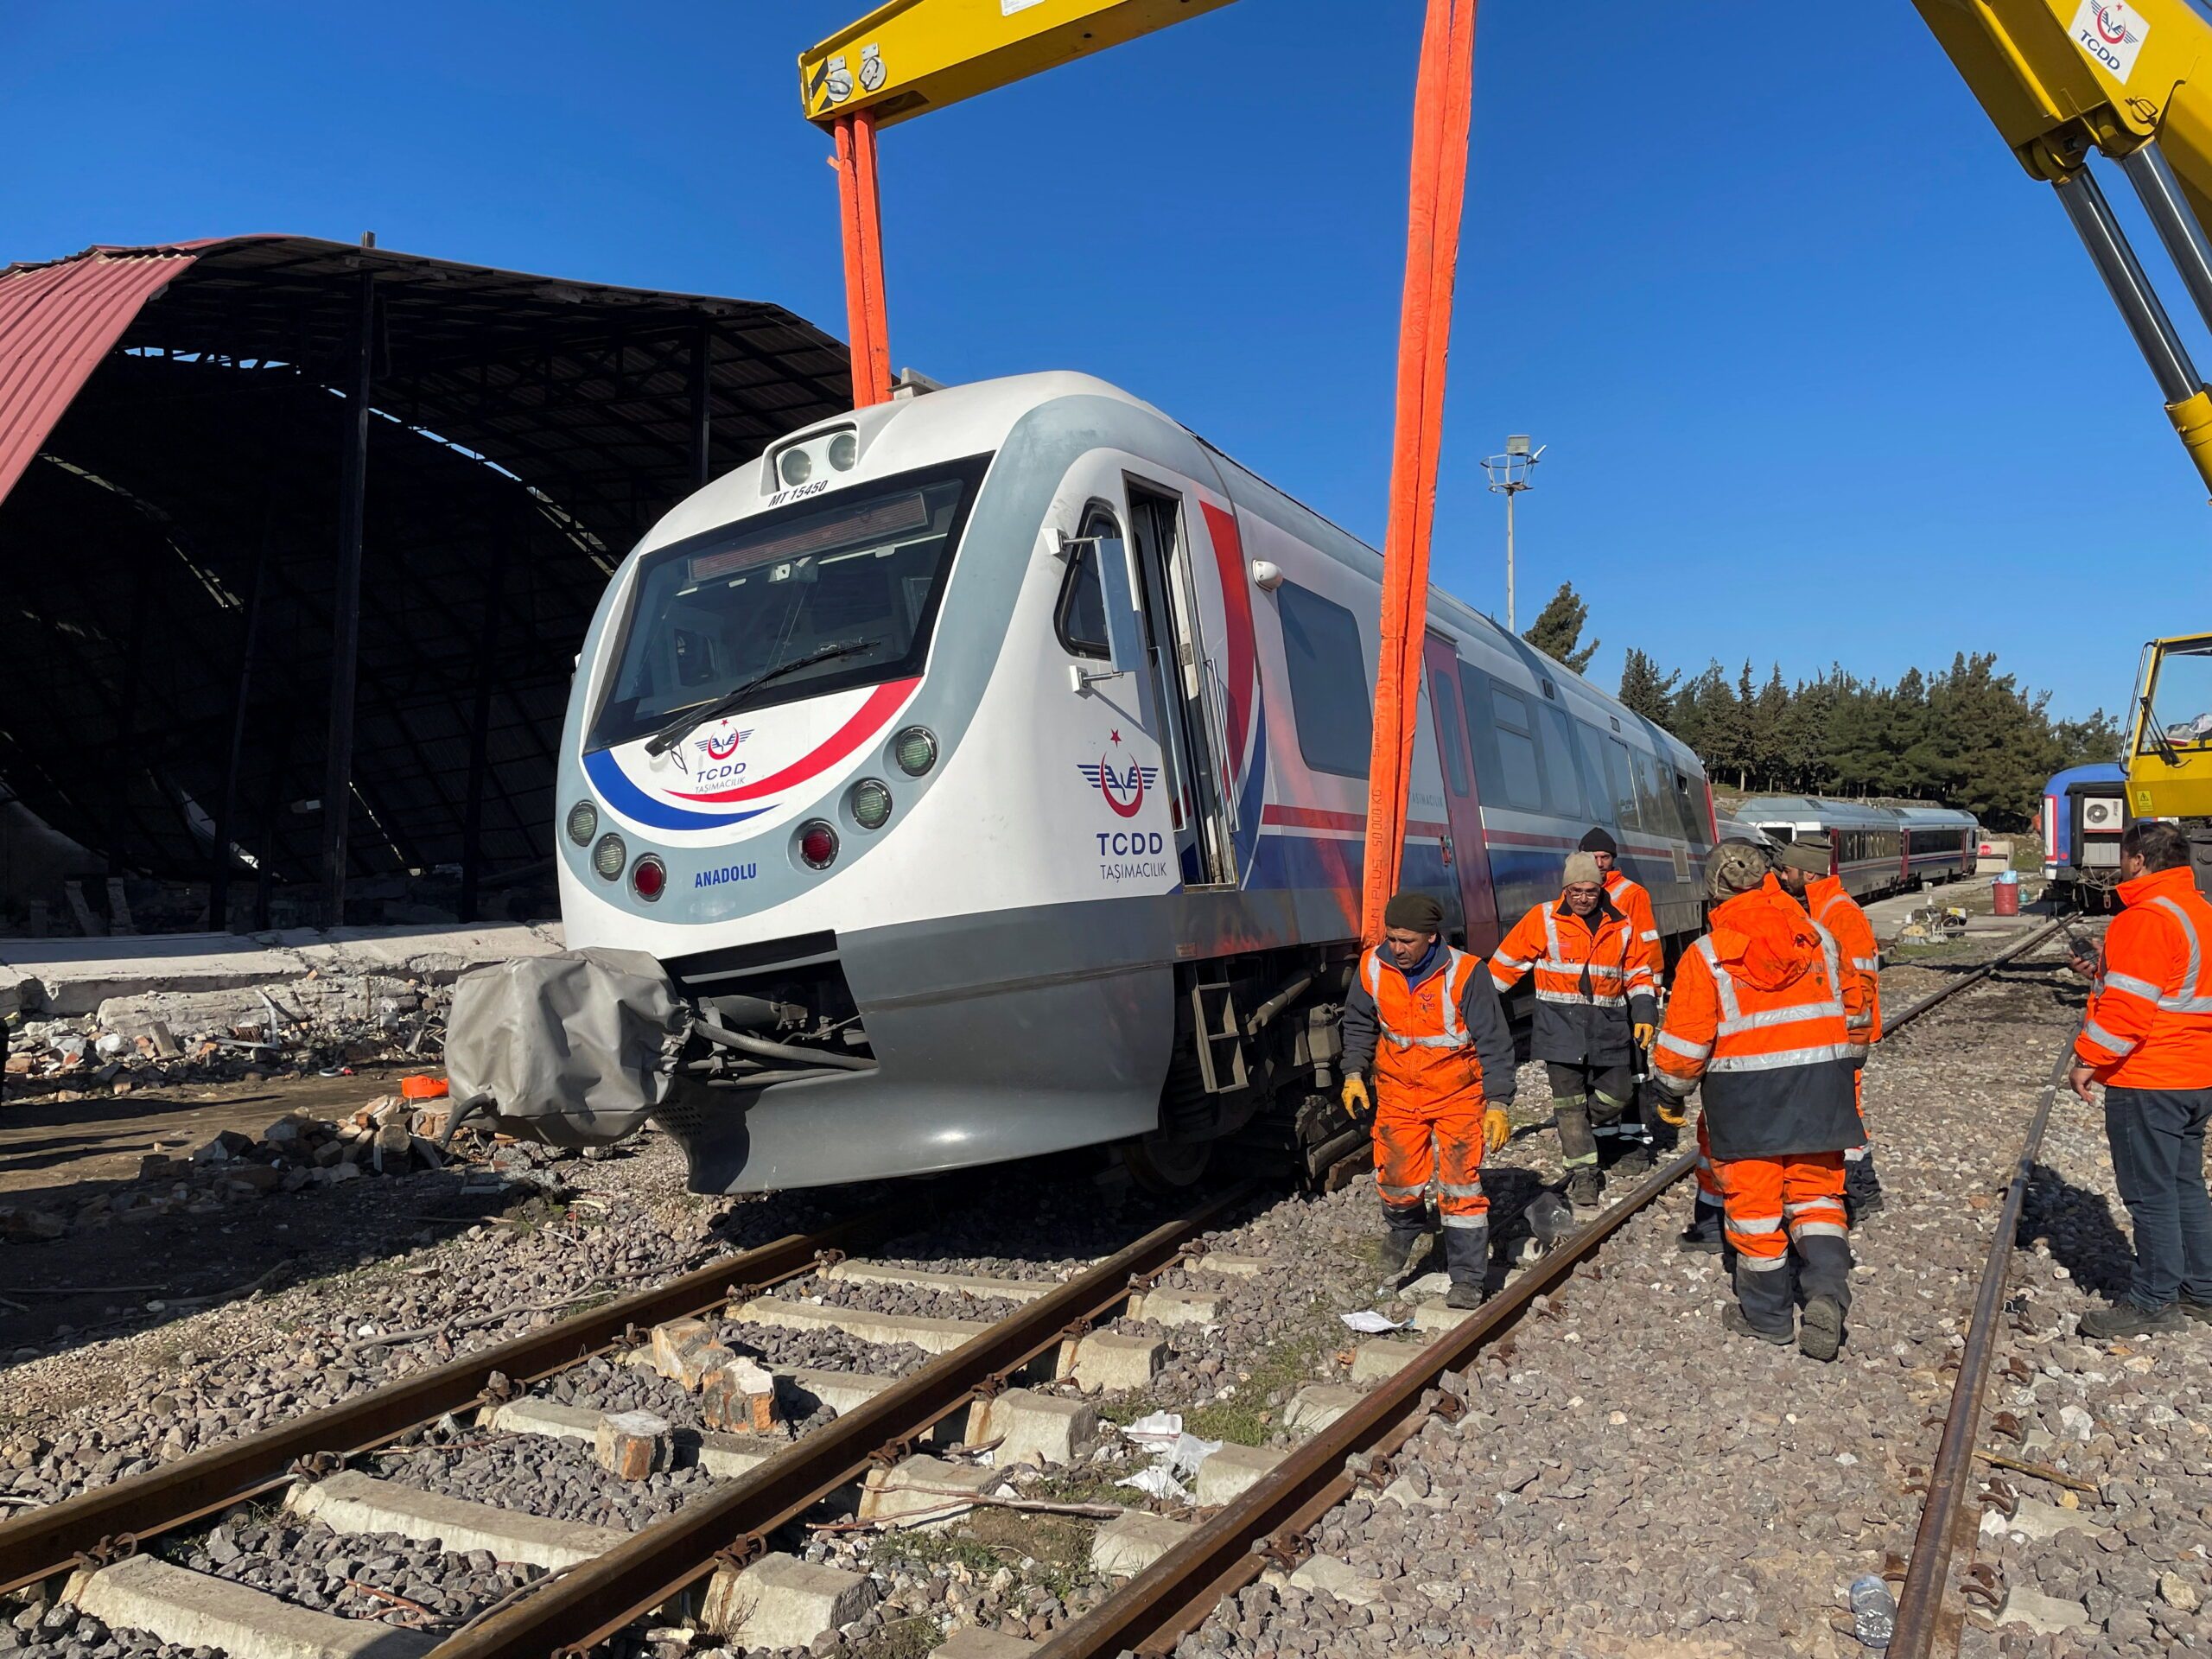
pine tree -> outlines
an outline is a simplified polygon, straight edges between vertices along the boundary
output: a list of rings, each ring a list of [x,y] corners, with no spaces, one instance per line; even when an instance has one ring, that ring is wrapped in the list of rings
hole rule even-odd
[[[1631,711],[1664,727],[1673,719],[1675,690],[1681,677],[1678,670],[1662,677],[1655,659],[1639,650],[1630,647],[1625,654],[1619,689],[1619,701]]]
[[[1522,636],[1529,643],[1575,672],[1584,671],[1602,643],[1594,639],[1586,646],[1578,646],[1581,631],[1587,619],[1587,607],[1569,582],[1563,582]]]

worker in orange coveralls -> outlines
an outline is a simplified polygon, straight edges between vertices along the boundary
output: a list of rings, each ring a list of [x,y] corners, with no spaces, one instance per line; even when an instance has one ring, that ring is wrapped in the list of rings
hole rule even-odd
[[[1851,1072],[1864,1061],[1868,1013],[1860,981],[1845,973],[1837,946],[1773,879],[1766,850],[1744,840],[1723,841],[1707,862],[1711,930],[1678,964],[1671,1001],[1655,1052],[1655,1073],[1663,1090],[1680,1099],[1701,1086],[1706,1133],[1725,1203],[1726,1238],[1736,1253],[1736,1303],[1723,1314],[1726,1327],[1828,1362],[1842,1347],[1851,1259],[1843,1196],[1844,1150],[1859,1139]],[[1805,1300],[1802,1319],[1796,1316],[1792,1264]]]
[[[2212,1325],[2212,1196],[2207,1196],[2203,1142],[2212,1109],[2212,907],[2195,887],[2188,838],[2173,823],[2140,819],[2128,826],[2120,841],[2120,912],[2108,927],[2068,1080],[2077,1096],[2093,1105],[2092,1082],[2104,1085],[2104,1113],[2116,1185],[2132,1221],[2135,1261],[2130,1291],[2110,1307],[2084,1313],[2077,1322],[2080,1333],[2100,1341]]]
[[[1363,1122],[1371,1115],[1378,1186],[1386,1226],[1383,1260],[1388,1290],[1403,1278],[1427,1230],[1427,1189],[1436,1180],[1451,1307],[1471,1308],[1481,1303],[1488,1255],[1487,1204],[1479,1172],[1484,1154],[1503,1145],[1510,1129],[1507,1111],[1516,1090],[1514,1043],[1500,1002],[1484,960],[1442,944],[1442,906],[1426,894],[1402,891],[1388,901],[1383,941],[1363,954],[1344,1016],[1343,1104]]]
[[[1656,995],[1665,982],[1663,949],[1649,889],[1618,868],[1618,842],[1602,825],[1592,825],[1581,838],[1578,849],[1592,855],[1599,868],[1606,899],[1629,920],[1637,954]],[[1601,1154],[1618,1153],[1606,1166],[1608,1173],[1625,1179],[1645,1173],[1651,1166],[1654,1144],[1653,1114],[1640,1097],[1646,1091],[1638,1090],[1639,1098],[1611,1125],[1592,1125]],[[1639,1057],[1636,1066],[1640,1072],[1645,1062]]]
[[[1868,1001],[1870,1022],[1866,1034],[1870,1045],[1882,1039],[1878,976],[1881,964],[1878,946],[1871,921],[1833,870],[1833,842],[1824,836],[1806,836],[1783,845],[1777,855],[1777,877],[1783,889],[1800,900],[1814,920],[1834,939],[1843,959],[1844,972],[1859,978]],[[1883,1208],[1884,1199],[1865,1127],[1862,1071],[1854,1079],[1862,1134],[1860,1145],[1846,1150],[1846,1200],[1853,1220]]]

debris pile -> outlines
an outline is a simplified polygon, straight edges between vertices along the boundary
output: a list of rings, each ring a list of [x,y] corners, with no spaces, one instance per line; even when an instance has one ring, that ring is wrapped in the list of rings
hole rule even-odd
[[[538,1169],[569,1154],[464,1124],[448,1137],[449,1109],[444,1099],[414,1099],[395,1093],[380,1096],[334,1122],[296,1112],[277,1119],[257,1137],[226,1128],[184,1157],[150,1153],[143,1159],[137,1178],[66,1210],[54,1206],[48,1193],[34,1203],[0,1202],[0,1239],[30,1243],[59,1238],[70,1232],[176,1215],[212,1216],[232,1203],[378,1176],[396,1176],[461,1164],[486,1173],[494,1185],[515,1179],[543,1185]]]

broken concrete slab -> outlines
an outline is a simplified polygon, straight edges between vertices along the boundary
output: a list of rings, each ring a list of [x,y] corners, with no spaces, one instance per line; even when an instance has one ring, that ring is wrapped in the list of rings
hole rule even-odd
[[[1316,1383],[1300,1389],[1284,1409],[1284,1427],[1294,1433],[1313,1433],[1329,1426],[1361,1402],[1363,1391],[1351,1387]]]
[[[1016,1388],[978,1402],[971,1408],[965,1438],[970,1446],[980,1446],[997,1441],[991,1455],[994,1465],[1001,1468],[1025,1462],[1041,1468],[1071,1463],[1088,1455],[1099,1441],[1099,1422],[1095,1408],[1084,1402]]]
[[[1289,1455],[1288,1449],[1228,1444],[1200,1460],[1194,1478],[1192,1495],[1201,1505],[1215,1506],[1227,1503],[1268,1474]]]
[[[990,1491],[1002,1478],[991,1468],[951,1463],[925,1454],[906,1459],[892,1469],[872,1468],[867,1475],[857,1517],[899,1529],[914,1528],[941,1529],[974,1509],[973,1497]]]
[[[733,1645],[751,1649],[803,1649],[867,1612],[877,1599],[874,1586],[866,1575],[804,1561],[790,1555],[769,1554],[753,1561],[741,1569],[719,1568],[711,1580],[702,1606],[701,1623],[707,1630],[729,1637]]]
[[[594,1459],[600,1467],[624,1481],[640,1481],[671,1465],[672,1450],[671,1426],[666,1419],[647,1411],[627,1411],[603,1414],[594,1433]]]
[[[142,1629],[175,1647],[219,1649],[233,1659],[420,1659],[437,1644],[436,1636],[317,1612],[249,1586],[176,1567],[149,1554],[140,1554],[92,1572],[79,1571],[69,1581],[64,1599],[113,1629]]]
[[[1193,1525],[1136,1510],[1125,1510],[1122,1516],[1101,1527],[1093,1540],[1090,1560],[1093,1568],[1110,1577],[1131,1578],[1145,1571],[1193,1530]]]
[[[821,1306],[771,1297],[753,1298],[729,1315],[737,1321],[798,1330],[835,1329],[860,1340],[880,1344],[911,1343],[934,1355],[949,1352],[988,1330],[989,1323],[881,1313],[854,1308]]]
[[[432,1493],[346,1470],[316,1481],[296,1484],[286,1494],[283,1506],[295,1512],[322,1520],[335,1531],[356,1533],[391,1532],[423,1541],[438,1540],[448,1552],[487,1549],[499,1559],[557,1570],[611,1550],[631,1535],[620,1529],[550,1519],[524,1512]]]

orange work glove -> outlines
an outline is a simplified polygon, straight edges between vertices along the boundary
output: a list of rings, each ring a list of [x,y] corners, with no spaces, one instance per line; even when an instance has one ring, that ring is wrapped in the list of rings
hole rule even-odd
[[[1373,1105],[1366,1083],[1362,1076],[1351,1075],[1344,1079],[1339,1099],[1344,1109],[1363,1123],[1373,1116]]]
[[[1484,1122],[1485,1147],[1488,1153],[1494,1154],[1499,1151],[1510,1137],[1511,1127],[1507,1111],[1502,1107],[1493,1104],[1486,1108]]]
[[[1637,1046],[1648,1051],[1651,1046],[1656,1038],[1656,1026],[1649,1022],[1637,1022],[1633,1027],[1633,1038]]]

